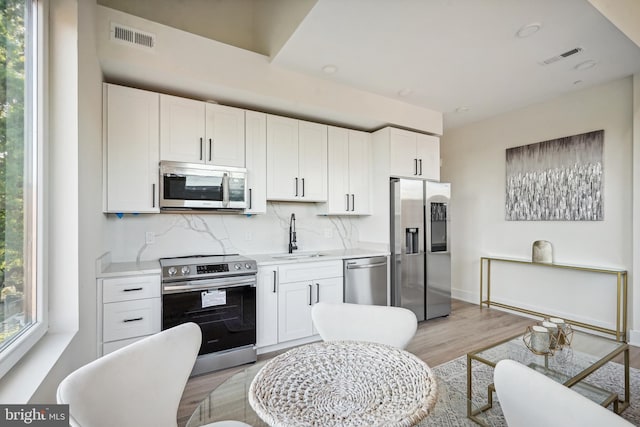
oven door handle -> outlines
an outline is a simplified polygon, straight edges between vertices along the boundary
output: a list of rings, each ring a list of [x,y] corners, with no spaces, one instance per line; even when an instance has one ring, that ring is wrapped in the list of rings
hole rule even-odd
[[[250,276],[252,277],[242,278],[234,277],[209,280],[200,280],[170,283],[163,285],[163,294],[169,294],[183,292],[189,292],[207,290],[213,289],[218,290],[247,286],[256,287],[256,280],[255,276]]]

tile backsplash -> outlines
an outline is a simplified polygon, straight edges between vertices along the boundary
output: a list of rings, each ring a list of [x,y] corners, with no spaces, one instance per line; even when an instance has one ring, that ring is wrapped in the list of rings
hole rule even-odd
[[[322,205],[314,203],[300,203],[268,202],[267,213],[255,215],[211,213],[159,214],[125,214],[122,218],[109,213],[107,217],[105,233],[106,250],[111,252],[112,261],[121,262],[154,260],[163,257],[203,254],[238,253],[249,254],[287,252],[289,237],[289,220],[291,213],[295,213],[298,251],[308,251],[350,248],[357,246],[359,217],[333,216],[320,215]]]

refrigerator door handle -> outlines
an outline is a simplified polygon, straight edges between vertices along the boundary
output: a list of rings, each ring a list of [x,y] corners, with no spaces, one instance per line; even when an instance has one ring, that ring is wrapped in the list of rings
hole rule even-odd
[[[414,158],[414,168],[415,172],[414,175],[418,175],[418,159],[416,158]]]

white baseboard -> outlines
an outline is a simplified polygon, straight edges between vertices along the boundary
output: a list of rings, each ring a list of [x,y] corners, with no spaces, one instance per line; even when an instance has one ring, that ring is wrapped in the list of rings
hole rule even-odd
[[[630,330],[628,344],[640,347],[640,330]]]
[[[458,299],[467,302],[475,304],[479,304],[479,296],[477,293],[459,289],[452,289],[451,292],[452,298]]]

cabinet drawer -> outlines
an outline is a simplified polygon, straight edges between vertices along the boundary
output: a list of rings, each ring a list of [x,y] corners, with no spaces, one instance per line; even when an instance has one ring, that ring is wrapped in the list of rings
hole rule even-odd
[[[124,340],[113,341],[108,343],[103,343],[102,355],[105,355],[138,341],[146,337],[147,336],[140,336],[142,337],[137,337]]]
[[[141,275],[137,276],[110,278],[103,279],[103,303],[108,303],[148,298],[160,297],[161,292],[160,275]]]
[[[148,335],[161,331],[161,298],[150,298],[145,299],[104,304],[103,309],[103,342],[106,342]]]
[[[342,261],[328,261],[324,262],[299,263],[283,265],[279,267],[279,283],[285,283],[335,277],[341,277],[343,273]]]

